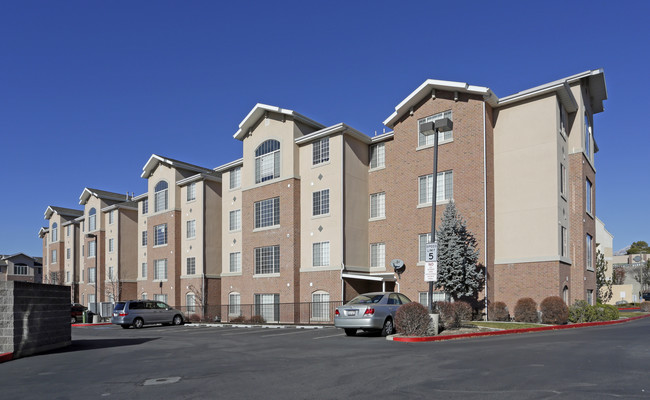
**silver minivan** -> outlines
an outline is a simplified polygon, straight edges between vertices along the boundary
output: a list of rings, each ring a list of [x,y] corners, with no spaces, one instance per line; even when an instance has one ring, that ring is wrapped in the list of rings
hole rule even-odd
[[[126,329],[132,326],[137,329],[141,328],[146,324],[155,324],[160,323],[164,325],[182,325],[184,321],[183,313],[180,311],[171,307],[164,302],[151,300],[130,300],[116,303],[112,315],[111,323],[119,325]]]

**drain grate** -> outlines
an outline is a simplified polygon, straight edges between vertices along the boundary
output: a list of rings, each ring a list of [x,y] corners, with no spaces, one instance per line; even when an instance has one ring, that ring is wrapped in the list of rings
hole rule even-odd
[[[168,377],[164,378],[159,378],[149,379],[144,381],[143,386],[156,385],[167,384],[176,383],[180,381],[181,377]]]

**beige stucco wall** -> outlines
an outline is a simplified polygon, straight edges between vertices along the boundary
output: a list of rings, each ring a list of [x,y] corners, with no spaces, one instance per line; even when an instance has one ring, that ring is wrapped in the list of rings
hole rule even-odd
[[[205,235],[203,244],[205,257],[205,275],[213,279],[219,277],[222,269],[222,216],[222,183],[213,181],[204,181],[203,186],[205,194],[204,199],[204,211]]]
[[[236,210],[241,210],[242,206],[242,189],[241,184],[239,187],[230,189],[229,184],[231,171],[227,171],[222,174],[222,182],[228,182],[223,190],[223,196],[221,212],[222,227],[221,228],[223,241],[222,242],[222,253],[221,272],[222,276],[240,276],[242,271],[234,273],[229,272],[230,262],[230,253],[242,252],[242,230],[232,231],[229,230],[230,212]],[[242,168],[241,182],[244,183],[244,168]],[[254,175],[251,181],[254,182]]]
[[[346,136],[344,151],[345,151],[344,191],[345,201],[345,255],[346,269],[360,271],[381,272],[386,269],[381,267],[371,271],[369,258],[370,250],[368,239],[369,199],[368,184],[369,175],[368,168],[369,149],[367,145],[354,138]]]
[[[144,214],[142,213],[143,207],[143,203],[147,200],[149,209],[151,209],[151,202],[148,197],[143,197],[138,202],[138,211],[137,232],[136,236],[137,250],[137,264],[136,268],[137,272],[137,282],[145,282],[148,278],[142,276],[142,264],[147,262],[147,246],[142,246],[142,232],[147,230],[147,217],[150,213]],[[141,298],[142,291],[138,290],[137,297]],[[147,265],[147,270],[149,270],[150,265]],[[152,239],[148,237],[148,241]],[[147,272],[147,276],[149,276],[149,272]]]
[[[302,239],[300,245],[300,272],[310,272],[337,269],[341,269],[342,261],[342,195],[341,191],[342,167],[342,135],[338,134],[329,137],[329,161],[315,165],[313,165],[313,141],[299,146],[300,160],[299,164],[301,181],[300,206],[301,227]],[[329,266],[313,267],[313,244],[319,242],[329,242],[330,250],[330,261]],[[329,189],[329,214],[313,216],[313,192]]]
[[[203,269],[204,263],[203,251],[204,241],[204,188],[203,181],[194,182],[196,195],[194,200],[187,201],[187,193],[189,184],[181,187],[180,205],[182,218],[181,225],[181,249],[182,253],[181,260],[181,279],[199,277],[204,273]],[[195,221],[195,235],[192,239],[187,237],[187,221]],[[187,258],[195,257],[195,273],[187,275]]]
[[[556,95],[551,95],[546,97],[504,108],[497,111],[494,130],[495,218],[495,264],[518,262],[559,260],[560,213],[558,196],[559,190],[559,168],[558,155],[558,119]]]

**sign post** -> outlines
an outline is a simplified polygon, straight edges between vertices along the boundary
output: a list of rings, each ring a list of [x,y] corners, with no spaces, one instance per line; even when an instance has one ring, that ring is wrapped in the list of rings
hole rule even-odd
[[[425,259],[424,278],[425,282],[433,282],[437,281],[437,247],[437,241],[432,243],[427,243],[425,249]]]

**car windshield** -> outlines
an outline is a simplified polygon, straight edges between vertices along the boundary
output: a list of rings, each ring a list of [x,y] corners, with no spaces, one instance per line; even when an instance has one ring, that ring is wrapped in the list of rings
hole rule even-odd
[[[351,300],[348,304],[375,304],[380,302],[384,295],[385,294],[363,294],[365,295],[360,295]]]
[[[114,310],[120,311],[124,309],[125,305],[125,303],[123,302],[119,302],[115,304],[115,306]]]

